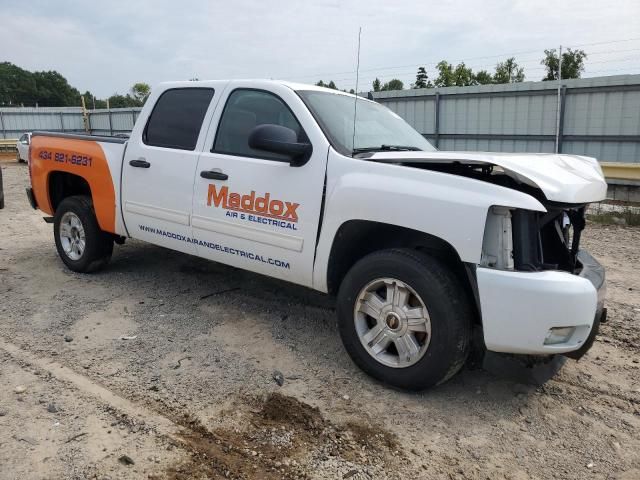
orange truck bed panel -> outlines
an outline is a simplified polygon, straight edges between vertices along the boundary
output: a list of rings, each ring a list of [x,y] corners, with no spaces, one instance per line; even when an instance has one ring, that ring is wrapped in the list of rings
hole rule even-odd
[[[43,136],[34,136],[31,143],[30,164],[31,180],[35,198],[40,209],[50,215],[54,215],[49,189],[49,179],[52,172],[66,172],[79,176],[86,180],[90,188],[98,224],[103,231],[115,233],[116,205],[114,183],[104,151],[97,141]]]

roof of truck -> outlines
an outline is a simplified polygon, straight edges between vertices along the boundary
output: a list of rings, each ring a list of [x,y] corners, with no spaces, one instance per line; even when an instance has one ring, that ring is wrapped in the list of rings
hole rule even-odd
[[[340,90],[332,89],[311,84],[292,82],[282,80],[264,79],[222,79],[220,80],[207,80],[185,81],[172,81],[159,83],[162,86],[179,86],[183,87],[188,86],[195,87],[212,85],[210,84],[213,83],[241,82],[245,84],[254,82],[263,85],[267,83],[282,85],[296,91],[305,90],[311,90],[328,92],[350,96],[354,96],[355,95]]]

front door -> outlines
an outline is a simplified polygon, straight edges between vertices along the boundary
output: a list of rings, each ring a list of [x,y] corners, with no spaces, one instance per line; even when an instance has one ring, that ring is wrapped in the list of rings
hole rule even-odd
[[[198,161],[199,151],[205,135],[200,136],[205,116],[214,95],[214,88],[173,88],[165,91],[157,99],[146,125],[136,127],[144,130],[138,132],[134,131],[131,137],[139,139],[128,144],[123,166],[122,194],[123,202],[122,209],[128,232],[131,237],[188,253],[197,254],[191,239],[190,217],[193,197],[193,183]]]
[[[256,83],[232,82],[228,87],[224,107],[214,114],[204,151],[200,158],[195,179],[192,223],[197,245],[198,255],[232,265],[309,286],[312,282],[313,262],[322,204],[328,148],[328,144],[307,109],[294,91],[282,85],[264,84],[264,89],[256,88]],[[247,138],[254,127],[262,124],[276,124],[293,129],[298,135],[298,141],[309,140],[313,147],[311,158],[302,166],[293,166],[281,155],[250,149]]]

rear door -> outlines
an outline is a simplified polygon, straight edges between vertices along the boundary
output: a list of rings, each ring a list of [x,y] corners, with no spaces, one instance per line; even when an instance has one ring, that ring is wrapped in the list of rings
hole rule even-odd
[[[290,87],[271,82],[249,81],[234,81],[229,84],[214,115],[198,166],[194,183],[193,230],[199,256],[305,285],[311,285],[315,247],[320,219],[328,149],[329,144],[300,98]],[[253,128],[263,124],[276,124],[295,130],[299,141],[309,141],[314,149],[310,158],[303,166],[293,166],[281,155],[251,149],[248,145],[248,137]],[[212,178],[211,172],[217,172],[216,178]]]
[[[146,123],[135,127],[126,151],[122,171],[122,202],[123,216],[130,236],[139,239],[194,255],[197,251],[191,240],[191,228],[190,219],[193,195],[193,183],[199,156],[207,129],[202,127],[212,113],[216,94],[215,87],[204,87],[168,88],[158,96]]]

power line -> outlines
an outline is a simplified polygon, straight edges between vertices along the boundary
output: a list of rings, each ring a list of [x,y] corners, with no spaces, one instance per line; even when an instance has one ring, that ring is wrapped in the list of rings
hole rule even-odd
[[[640,51],[640,48],[632,48],[634,49],[613,50],[608,50],[593,52],[586,52],[588,56],[599,55],[613,53],[625,53],[629,52]]]
[[[366,80],[372,80],[376,78],[383,80],[391,79],[399,77],[415,76],[415,71],[411,70],[400,71],[381,75],[379,74],[372,74],[359,77]],[[613,64],[624,63],[632,61],[640,60],[640,56],[633,56],[629,57],[588,62],[586,66],[587,68],[591,65]],[[525,70],[525,74],[529,74],[532,72],[546,71],[546,67],[541,65],[538,63],[528,66],[527,63],[518,65]],[[342,82],[354,80],[355,76],[346,76],[344,77],[332,78],[333,81]],[[490,67],[494,65],[484,65],[466,66],[473,70],[483,69],[485,67]]]
[[[453,67],[457,63],[465,63],[465,66],[474,70],[481,70],[495,68],[496,63],[489,63],[466,65],[468,61],[495,58],[509,58],[521,55],[518,66],[525,69],[525,74],[545,70],[535,58],[522,60],[522,56],[526,57],[536,54],[540,54],[540,49],[523,51],[472,57],[449,62]],[[421,66],[429,68],[435,68],[439,62],[431,61],[401,65],[373,67],[359,70],[363,73],[371,73],[363,78],[372,79],[378,78],[382,79],[409,76],[415,75],[415,71],[405,71],[391,72],[387,74],[380,74],[386,71],[411,68],[416,69]],[[294,75],[274,76],[274,78],[290,78],[294,79],[315,78],[327,78],[337,81],[351,81],[355,79],[355,72],[350,70],[340,72]],[[640,40],[640,37],[579,44],[574,44],[573,48],[613,44]],[[629,49],[612,49],[593,52],[587,52],[587,56],[593,56],[640,51],[639,47]],[[587,62],[587,67],[593,64],[622,63],[635,60],[634,56],[625,58],[612,58],[604,60]],[[339,78],[332,78],[337,75],[346,75]]]
[[[370,73],[376,73],[368,76],[370,77],[390,78],[394,76],[412,75],[415,74],[415,70],[394,72],[386,74],[380,74],[380,72],[402,68],[412,68],[416,69],[421,66],[427,67],[431,66],[435,67],[437,63],[424,63],[420,64],[413,64],[401,66],[387,67],[376,69],[361,69],[361,72]],[[296,75],[281,78],[329,78],[338,81],[351,80],[355,78],[353,70],[328,74]],[[528,59],[530,60],[519,61],[518,66],[525,69],[526,72],[545,70],[545,67],[541,67],[538,59]],[[612,58],[604,60],[592,61],[587,61],[587,65],[606,63],[615,63],[633,60],[636,57],[627,57],[623,58]],[[612,50],[589,53],[587,56],[640,51],[640,48],[634,49]],[[482,64],[473,64],[464,66],[473,70],[481,70],[495,68],[496,63],[484,63]],[[333,75],[351,75],[344,77],[334,78]],[[454,66],[455,62],[449,63]]]
[[[600,45],[616,43],[620,43],[640,40],[640,37],[635,37],[633,38],[621,39],[602,42],[589,43],[581,44],[575,44],[568,48],[582,47],[589,46]]]

